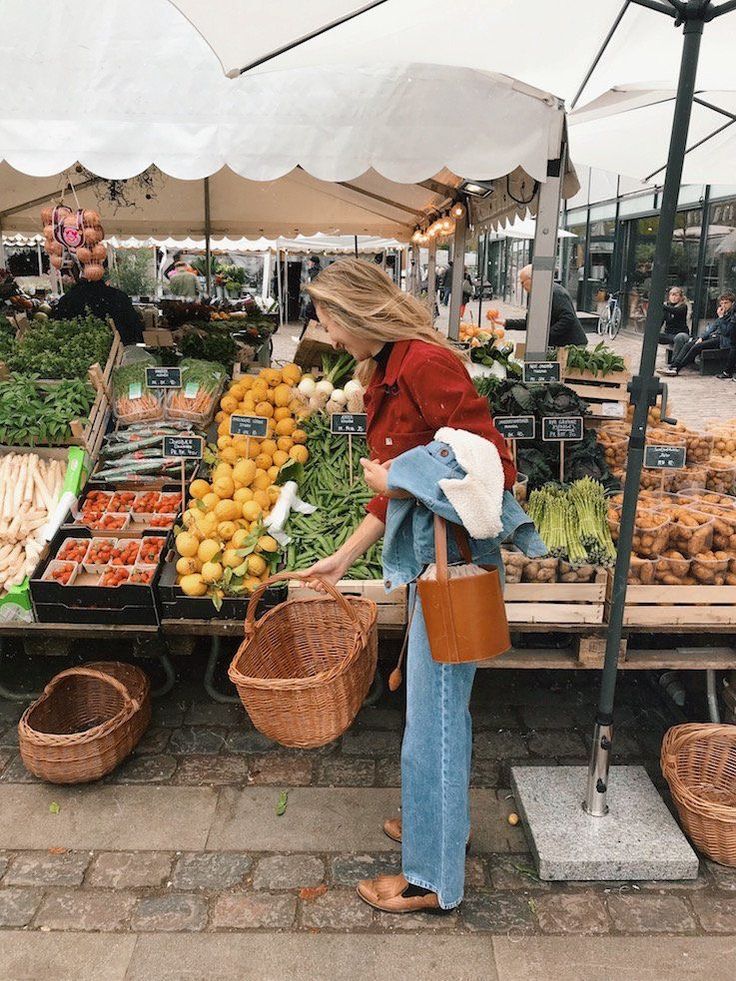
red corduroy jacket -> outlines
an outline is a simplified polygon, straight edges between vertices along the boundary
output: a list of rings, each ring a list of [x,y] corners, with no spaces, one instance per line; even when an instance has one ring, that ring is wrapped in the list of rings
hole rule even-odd
[[[394,342],[384,369],[379,362],[366,392],[367,438],[372,458],[384,463],[415,447],[432,443],[437,430],[445,426],[474,433],[491,441],[499,449],[507,490],[513,487],[516,471],[507,445],[494,426],[486,399],[478,395],[464,365],[450,350],[421,340]],[[388,499],[378,495],[368,503],[367,510],[385,523]]]

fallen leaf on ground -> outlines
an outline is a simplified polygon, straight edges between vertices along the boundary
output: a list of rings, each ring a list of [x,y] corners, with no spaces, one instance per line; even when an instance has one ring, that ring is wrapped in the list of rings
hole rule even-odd
[[[300,889],[298,894],[300,899],[309,901],[313,900],[325,894],[328,890],[328,885],[324,883],[314,887],[304,887]]]
[[[60,805],[56,802],[52,802],[49,806],[49,812],[52,814],[60,814]]]
[[[276,808],[276,816],[282,816],[285,812],[287,807],[288,799],[288,792],[285,791],[280,793],[278,801]]]
[[[61,855],[67,853],[68,849],[63,847],[52,847],[47,850],[50,855]]]

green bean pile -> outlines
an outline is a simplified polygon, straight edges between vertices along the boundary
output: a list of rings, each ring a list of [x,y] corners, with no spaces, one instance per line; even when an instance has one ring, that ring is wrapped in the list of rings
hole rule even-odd
[[[307,446],[310,455],[300,487],[300,496],[309,503],[316,505],[318,510],[309,515],[292,514],[286,529],[292,539],[286,550],[286,569],[297,571],[305,569],[320,559],[329,557],[343,544],[365,516],[365,504],[374,496],[363,480],[359,459],[368,454],[365,438],[352,437],[353,483],[350,487],[349,442],[347,436],[330,434],[329,417],[315,412],[304,425],[308,435]],[[368,550],[350,569],[345,578],[351,579],[382,579],[381,546],[379,542]]]

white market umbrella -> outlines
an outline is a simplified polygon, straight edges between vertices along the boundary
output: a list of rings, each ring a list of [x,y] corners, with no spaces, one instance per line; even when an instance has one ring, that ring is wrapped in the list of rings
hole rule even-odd
[[[388,0],[373,7],[359,0],[271,0],[266,4],[250,0],[170,0],[204,36],[220,60],[224,72],[232,75],[338,19],[369,6],[365,12],[250,70],[256,74],[283,67],[345,65],[366,61],[379,62],[425,61],[504,73],[562,97],[571,105],[578,92],[580,105],[620,83],[647,82],[676,87],[682,40],[671,19],[659,11],[670,5],[652,0],[459,0]],[[698,87],[720,88],[733,73],[733,59],[736,48],[736,23],[733,18],[720,19],[717,29],[705,31],[697,79]]]
[[[672,129],[676,90],[631,85],[616,87],[569,115],[569,132],[571,148],[577,162],[640,179],[645,182],[661,183],[666,165],[666,149]],[[699,90],[694,94],[682,179],[686,184],[733,184],[736,171],[736,90]],[[732,77],[736,81],[736,68]]]

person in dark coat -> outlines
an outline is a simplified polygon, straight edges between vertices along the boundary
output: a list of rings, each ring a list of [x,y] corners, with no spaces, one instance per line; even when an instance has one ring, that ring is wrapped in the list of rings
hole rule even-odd
[[[91,282],[81,276],[78,268],[75,264],[71,270],[76,283],[59,300],[52,315],[56,320],[69,320],[79,317],[84,317],[90,314],[103,320],[110,317],[124,345],[131,345],[143,342],[143,324],[128,295],[121,290],[108,285],[103,280]]]
[[[552,347],[559,347],[571,345],[587,346],[587,337],[578,318],[570,295],[565,288],[555,282],[553,286],[548,345]],[[528,294],[531,290],[532,280],[532,265],[527,265],[519,271],[519,281],[522,287]],[[527,330],[527,317],[515,319],[506,319],[505,324],[507,330]]]
[[[688,306],[684,291],[681,287],[674,286],[669,290],[668,298],[663,307],[663,317],[659,339],[659,344],[673,347],[673,360],[675,360],[690,337],[687,324]]]
[[[731,291],[726,291],[719,299],[717,310],[717,319],[708,325],[700,337],[688,339],[681,348],[678,354],[674,356],[669,367],[662,369],[660,373],[676,377],[683,368],[692,363],[706,350],[728,350],[731,345],[734,322],[733,317],[734,311],[733,307],[734,295]]]

